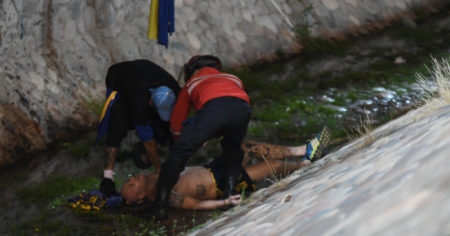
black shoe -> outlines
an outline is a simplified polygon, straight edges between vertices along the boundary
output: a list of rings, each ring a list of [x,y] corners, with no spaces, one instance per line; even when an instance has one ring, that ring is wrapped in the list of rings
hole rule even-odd
[[[155,212],[155,216],[157,220],[164,220],[168,219],[168,214],[167,210],[168,211],[167,207],[159,204],[158,203],[155,207],[154,212]]]
[[[238,182],[240,178],[240,174],[235,174],[233,175],[227,176],[225,179],[225,188],[223,193],[223,198],[226,199],[230,196],[238,194],[235,189]]]
[[[168,204],[169,199],[171,190],[161,187],[158,186],[156,198],[156,201],[153,208],[154,215],[157,220],[164,220],[168,218],[168,213],[167,213],[169,205]]]

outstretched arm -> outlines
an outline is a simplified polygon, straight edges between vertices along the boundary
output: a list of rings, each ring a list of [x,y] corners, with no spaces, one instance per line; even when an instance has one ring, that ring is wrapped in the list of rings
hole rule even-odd
[[[119,148],[115,147],[106,147],[106,153],[105,157],[104,170],[113,170],[115,162],[116,159],[119,153]]]
[[[196,210],[209,210],[231,205],[236,205],[240,203],[241,199],[240,195],[233,195],[226,199],[218,200],[200,200],[189,196],[185,196],[176,192],[172,192],[169,201],[170,206],[177,208],[189,209]]]
[[[158,172],[161,170],[161,166],[160,159],[158,155],[156,143],[154,139],[151,139],[153,140],[143,142],[144,148],[145,148],[147,157],[149,157],[150,160],[154,166],[157,172]]]
[[[114,164],[119,152],[119,148],[115,147],[106,147],[105,165],[104,168],[104,177],[101,183],[100,184],[100,192],[107,195],[111,195],[116,193],[115,185],[113,181],[113,170]]]

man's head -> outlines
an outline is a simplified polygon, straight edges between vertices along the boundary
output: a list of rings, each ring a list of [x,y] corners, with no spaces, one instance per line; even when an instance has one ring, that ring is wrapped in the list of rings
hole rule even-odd
[[[220,59],[214,56],[210,55],[198,55],[193,57],[183,66],[184,70],[185,82],[186,82],[191,78],[195,71],[204,67],[210,67],[218,69],[216,70],[221,70],[222,65]]]
[[[147,198],[150,202],[154,201],[156,193],[156,185],[158,178],[158,173],[153,173],[147,176],[141,174],[132,177],[122,185],[121,192],[122,197],[126,199],[128,202],[133,203]]]
[[[176,97],[174,93],[169,87],[165,86],[159,86],[161,87],[153,88],[148,89],[151,93],[151,102],[158,112],[159,115],[162,120],[168,122],[170,119],[171,113],[175,103],[176,99]]]

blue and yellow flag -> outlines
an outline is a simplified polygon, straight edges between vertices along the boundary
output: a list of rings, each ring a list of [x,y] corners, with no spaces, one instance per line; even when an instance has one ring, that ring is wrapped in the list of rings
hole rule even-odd
[[[148,26],[147,37],[150,39],[155,39],[156,41],[158,34],[158,6],[159,0],[151,0],[150,12]]]
[[[158,43],[165,46],[167,49],[168,45],[168,36],[175,31],[175,15],[174,0],[152,0],[150,7],[149,21],[147,35],[148,39],[157,39]]]
[[[97,190],[93,190],[88,193],[81,193],[74,197],[67,199],[67,201],[72,208],[77,208],[85,210],[99,210],[105,208],[114,208],[122,206],[123,200],[122,196],[120,194],[116,194],[108,197]]]

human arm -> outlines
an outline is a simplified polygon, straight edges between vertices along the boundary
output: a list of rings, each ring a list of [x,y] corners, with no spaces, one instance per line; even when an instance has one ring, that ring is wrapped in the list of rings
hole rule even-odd
[[[156,143],[154,139],[151,140],[142,142],[145,149],[147,157],[148,157],[154,166],[156,171],[159,172],[160,172],[161,168],[160,158],[159,158],[157,150]]]
[[[113,170],[114,164],[120,150],[116,147],[106,147],[105,163],[104,170],[104,177],[101,183],[100,184],[100,192],[106,195],[112,195],[116,193],[115,185],[113,179]]]
[[[146,125],[142,126],[135,124],[134,125],[135,127],[138,135],[142,142],[145,150],[146,155],[154,166],[157,172],[158,170],[158,173],[161,169],[160,159],[158,155],[156,143],[154,139],[154,134],[153,130],[150,125]]]
[[[241,195],[233,195],[226,199],[216,200],[200,200],[196,198],[188,196],[185,196],[179,193],[172,191],[169,201],[170,206],[177,208],[197,210],[209,210],[231,205],[238,205],[241,201]]]
[[[177,100],[172,111],[170,122],[170,129],[175,140],[180,134],[180,132],[182,128],[182,124],[183,122],[188,116],[191,104],[190,101],[189,95],[186,87],[183,87],[180,92],[178,96]]]

